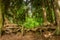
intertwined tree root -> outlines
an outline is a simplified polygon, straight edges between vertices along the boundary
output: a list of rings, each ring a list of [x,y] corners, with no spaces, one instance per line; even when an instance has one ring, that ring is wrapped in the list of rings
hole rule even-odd
[[[42,34],[48,31],[52,33],[53,34],[54,34],[56,27],[54,26],[49,25],[45,26],[40,26],[35,28],[29,29],[27,29],[20,25],[14,24],[8,24],[4,25],[4,27],[2,29],[4,32],[9,34],[10,33],[14,33],[21,32],[23,36],[26,32],[32,31],[30,32],[41,32]],[[48,35],[50,35],[49,33]]]

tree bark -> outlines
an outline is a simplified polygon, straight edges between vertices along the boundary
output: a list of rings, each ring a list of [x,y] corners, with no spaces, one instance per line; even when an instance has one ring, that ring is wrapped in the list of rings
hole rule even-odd
[[[42,5],[43,15],[44,21],[43,25],[47,25],[50,24],[47,19],[47,15],[45,5],[44,0],[42,0]]]
[[[57,1],[57,3],[60,10],[60,0]]]
[[[2,31],[1,33],[2,27],[2,22],[3,24],[2,20],[3,22],[2,17],[2,5],[1,7],[2,3],[2,0],[0,0],[0,37],[1,35]]]
[[[56,17],[56,18],[57,30],[56,28],[57,32],[55,33],[60,34],[60,14],[59,7],[58,0],[54,0],[53,3],[54,12]]]

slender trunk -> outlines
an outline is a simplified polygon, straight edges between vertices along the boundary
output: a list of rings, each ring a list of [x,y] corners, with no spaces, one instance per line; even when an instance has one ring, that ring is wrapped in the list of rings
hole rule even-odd
[[[1,7],[2,3],[2,0],[0,0],[0,37],[1,35],[2,31],[1,33],[2,27],[2,22],[3,24],[2,19],[2,5]]]
[[[43,0],[43,4],[42,8],[43,10],[44,22],[48,21],[47,20],[47,18],[46,15],[47,17],[45,5],[44,3],[44,0]]]
[[[42,0],[42,6],[43,12],[44,24],[42,25],[46,25],[50,24],[47,19],[47,15],[45,5],[44,0]]]
[[[27,5],[29,10],[28,11],[28,17],[32,17],[32,11],[31,8],[32,10],[32,6],[31,2],[28,2],[32,0],[30,0],[26,1],[29,3]]]

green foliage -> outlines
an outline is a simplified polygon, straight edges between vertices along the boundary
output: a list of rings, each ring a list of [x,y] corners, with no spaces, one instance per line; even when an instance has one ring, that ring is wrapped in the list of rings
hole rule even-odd
[[[28,18],[27,16],[26,21],[24,24],[25,27],[28,28],[34,28],[38,26],[40,24],[34,19],[36,18]]]
[[[16,15],[16,19],[18,19],[18,24],[23,23],[24,23],[25,19],[25,8],[24,7],[26,6],[22,5],[17,11]]]
[[[26,5],[26,3],[23,2],[23,0],[10,0],[10,1],[8,1],[7,0],[4,2],[4,6],[5,6],[5,13],[4,13],[4,17],[7,17],[11,23],[23,24],[24,27],[27,28],[31,29],[32,28],[38,27],[39,25],[43,25],[43,10],[42,10],[42,7],[43,5],[42,5],[42,2],[43,0],[32,0],[30,1],[33,4],[31,5],[32,7],[31,7],[31,11],[32,11],[32,17],[29,17],[29,13],[28,13],[29,7]],[[51,3],[50,3],[50,7],[48,7],[47,3],[46,3],[46,0],[44,0],[44,2],[45,4],[44,4],[46,9],[46,12],[47,12],[47,18],[49,22],[52,22],[55,21],[55,15],[54,15],[54,11],[53,8],[51,8],[52,5],[51,5]],[[59,34],[58,29],[57,29],[57,34]],[[48,1],[51,2],[51,0]],[[6,8],[8,8],[6,9]],[[27,3],[28,4],[28,3]]]
[[[38,25],[43,25],[43,18],[42,17],[40,18],[36,18],[36,21],[40,24]]]
[[[52,10],[52,16],[54,22],[55,20],[55,15],[53,9]]]
[[[26,17],[26,22],[25,20],[24,26],[27,28],[33,28],[38,27],[38,26],[43,24],[43,18],[41,14],[40,13],[36,13],[32,16],[34,17],[29,18],[31,17]]]
[[[17,11],[17,15],[22,14],[24,9],[23,10],[23,6],[21,6]]]

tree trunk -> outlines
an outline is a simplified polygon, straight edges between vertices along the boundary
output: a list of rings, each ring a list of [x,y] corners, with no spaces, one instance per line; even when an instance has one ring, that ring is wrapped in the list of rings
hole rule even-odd
[[[58,6],[60,10],[60,0],[56,1],[58,2]]]
[[[60,13],[59,9],[58,0],[54,0],[53,2],[53,6],[56,18],[57,28],[57,32],[55,33],[60,34]]]
[[[44,21],[43,25],[47,25],[50,24],[47,19],[47,15],[45,5],[44,0],[42,0],[42,5],[43,15]]]
[[[1,35],[2,31],[1,33],[2,27],[2,22],[3,24],[2,20],[3,22],[2,17],[2,5],[1,7],[2,3],[2,0],[0,0],[0,37]]]

